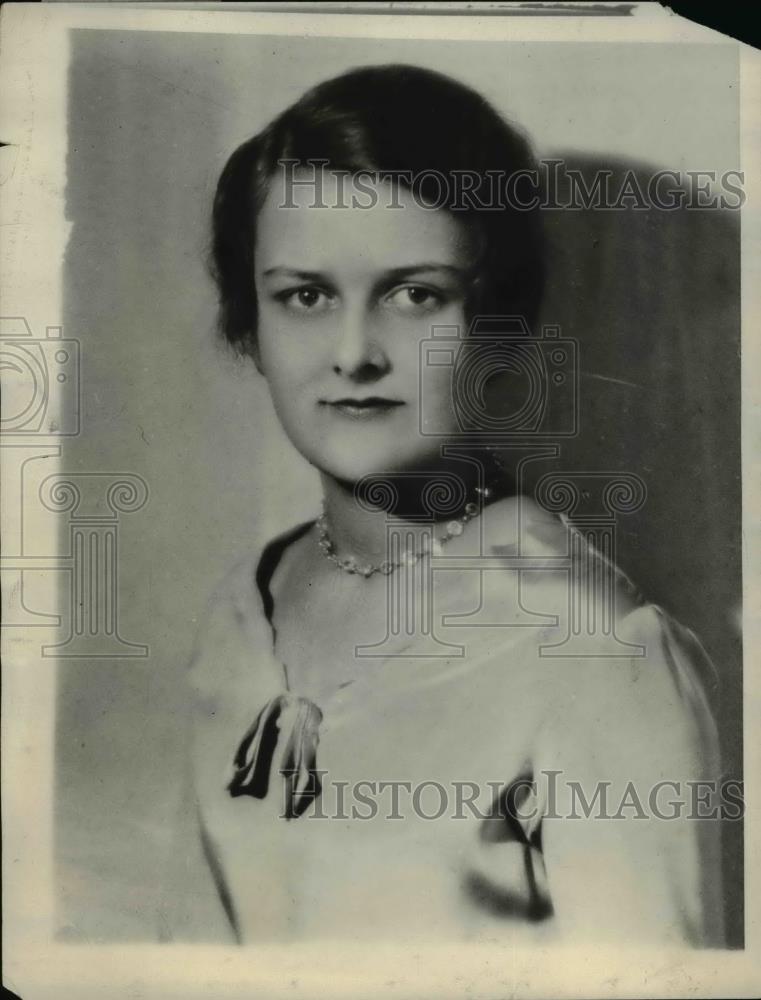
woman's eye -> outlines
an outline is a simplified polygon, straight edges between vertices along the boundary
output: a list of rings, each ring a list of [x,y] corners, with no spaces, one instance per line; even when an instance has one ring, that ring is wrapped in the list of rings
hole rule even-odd
[[[408,314],[418,314],[432,312],[439,308],[444,303],[444,297],[441,293],[422,286],[405,286],[394,291],[387,297],[387,301],[400,312]]]
[[[331,307],[332,300],[325,292],[318,288],[304,287],[285,291],[280,293],[275,298],[291,311],[302,313],[320,313]]]

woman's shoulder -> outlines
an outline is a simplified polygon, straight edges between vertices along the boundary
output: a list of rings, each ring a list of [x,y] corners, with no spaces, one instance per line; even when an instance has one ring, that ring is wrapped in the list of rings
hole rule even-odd
[[[286,548],[310,529],[315,521],[304,521],[267,537],[256,540],[236,558],[212,588],[207,602],[210,610],[226,608],[244,615],[267,615],[266,594],[272,576]]]
[[[617,625],[617,639],[632,646],[629,655],[561,659],[553,673],[557,683],[536,741],[549,753],[550,765],[577,771],[580,777],[596,776],[625,784],[632,780],[640,790],[649,788],[648,782],[717,780],[721,773],[721,758],[717,726],[709,691],[715,672],[696,636],[656,604],[644,603],[624,616]]]
[[[615,770],[617,760],[622,772],[643,768],[650,773],[672,770],[682,775],[714,776],[719,770],[718,735],[714,715],[717,680],[716,670],[696,635],[662,607],[640,597],[636,602],[629,597],[626,607],[611,618],[608,634],[590,642],[588,655],[573,655],[559,661],[555,718],[564,720],[568,737],[584,745],[587,754]]]
[[[600,559],[605,558],[592,542],[594,530],[582,533],[565,514],[545,509],[530,496],[523,494],[516,494],[499,499],[484,508],[481,518],[483,523],[482,536],[489,554],[573,560],[586,559],[592,552]],[[619,568],[615,567],[617,580],[635,592],[634,585]],[[602,535],[606,527],[601,525]],[[566,568],[558,563],[559,568]]]
[[[619,618],[644,604],[642,594],[624,571],[594,543],[594,532],[580,530],[564,515],[545,510],[528,495],[515,495],[498,500],[485,508],[482,515],[481,544],[486,566],[497,567],[519,571],[522,599],[527,605],[536,604],[537,611],[564,619],[581,611],[598,621],[603,621],[612,611],[602,605],[610,599]]]
[[[565,518],[544,510],[530,497],[516,496],[495,502],[484,510],[484,549],[488,557],[503,557],[505,566],[520,568],[519,606],[546,624],[537,626],[539,675],[547,685],[552,677],[553,700],[568,723],[576,717],[583,726],[609,719],[611,734],[629,726],[639,732],[677,724],[696,725],[707,740],[713,727],[711,706],[718,689],[717,672],[697,636],[660,605],[650,601],[616,563],[596,547],[592,538]]]
[[[271,617],[272,610],[269,583],[273,572],[286,547],[308,530],[312,522],[304,522],[261,541],[254,541],[233,563],[211,589],[197,628],[189,675],[192,685],[197,689],[208,691],[231,681],[230,674],[250,672],[252,665],[266,666],[279,676],[280,670],[274,665]]]

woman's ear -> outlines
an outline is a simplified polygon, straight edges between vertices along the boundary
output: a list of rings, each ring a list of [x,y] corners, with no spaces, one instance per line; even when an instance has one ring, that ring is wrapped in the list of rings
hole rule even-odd
[[[255,337],[249,334],[247,345],[247,352],[251,358],[259,374],[265,377],[265,374],[257,341]]]

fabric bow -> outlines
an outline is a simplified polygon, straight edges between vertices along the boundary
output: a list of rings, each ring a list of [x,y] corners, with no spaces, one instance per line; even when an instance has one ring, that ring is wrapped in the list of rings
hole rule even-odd
[[[316,767],[316,752],[319,741],[319,727],[323,714],[319,707],[306,698],[282,694],[271,699],[260,712],[241,742],[234,760],[235,774],[228,787],[231,796],[249,795],[263,800],[268,792],[272,762],[278,745],[280,733],[288,734],[279,768],[285,782],[285,801],[284,818],[298,818],[321,793],[321,783]]]

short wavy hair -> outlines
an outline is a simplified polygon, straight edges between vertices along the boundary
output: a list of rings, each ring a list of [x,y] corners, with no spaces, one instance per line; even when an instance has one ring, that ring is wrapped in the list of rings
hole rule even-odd
[[[219,293],[219,328],[225,339],[243,353],[254,353],[257,335],[257,299],[253,276],[257,216],[267,196],[270,181],[285,160],[306,166],[319,162],[331,169],[394,176],[405,174],[420,178],[420,196],[457,216],[476,237],[475,280],[467,302],[468,320],[477,315],[521,315],[530,327],[535,323],[544,283],[544,246],[539,208],[523,208],[537,191],[531,185],[537,168],[529,142],[519,129],[507,123],[479,93],[444,74],[404,64],[357,68],[313,87],[265,128],[234,151],[219,178],[213,206],[211,268]],[[468,172],[474,197],[465,206],[456,178]],[[513,197],[505,198],[505,185],[512,183]],[[442,186],[432,173],[452,181]]]

